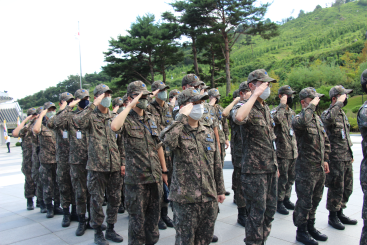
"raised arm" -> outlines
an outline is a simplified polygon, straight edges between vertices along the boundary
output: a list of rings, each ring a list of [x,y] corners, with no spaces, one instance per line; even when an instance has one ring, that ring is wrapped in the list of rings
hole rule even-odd
[[[14,129],[12,133],[13,137],[17,137],[19,136],[19,132],[30,119],[31,119],[33,115],[31,115],[29,116],[22,121],[20,125],[19,125]]]
[[[33,127],[33,133],[37,135],[38,134],[41,132],[41,127],[43,119],[46,114],[48,110],[46,109],[42,111],[39,116],[34,126]]]
[[[120,130],[124,123],[126,118],[130,111],[132,109],[135,107],[139,100],[142,95],[142,91],[140,94],[133,99],[131,103],[129,103],[125,109],[119,114],[114,118],[111,124],[111,129],[115,132]]]
[[[234,99],[232,103],[231,103],[223,110],[222,114],[224,117],[228,117],[234,105],[235,105],[240,101],[240,97],[238,97]]]

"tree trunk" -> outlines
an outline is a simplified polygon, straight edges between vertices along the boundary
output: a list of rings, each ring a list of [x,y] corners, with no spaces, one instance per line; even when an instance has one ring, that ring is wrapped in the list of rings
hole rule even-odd
[[[162,74],[163,78],[162,79],[163,81],[161,82],[166,83],[166,74],[164,65],[162,65],[161,70],[162,70]]]
[[[225,48],[224,53],[225,62],[226,80],[226,95],[227,97],[230,92],[231,85],[230,74],[230,57],[229,46],[229,42],[227,32],[226,34],[224,29],[223,34],[223,36],[225,44]]]
[[[151,51],[149,51],[148,62],[149,63],[151,78],[153,84],[154,81],[154,69],[151,59]]]
[[[197,76],[201,75],[199,73],[198,63],[197,60],[197,56],[196,41],[195,37],[192,37],[192,50],[194,58],[194,71]]]
[[[211,71],[211,87],[214,88],[215,86],[214,78],[215,66],[215,59],[214,52],[212,46],[210,47],[211,51],[212,58]]]

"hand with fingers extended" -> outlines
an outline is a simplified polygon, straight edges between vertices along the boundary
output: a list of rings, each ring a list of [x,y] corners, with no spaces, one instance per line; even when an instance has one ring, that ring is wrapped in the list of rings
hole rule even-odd
[[[188,116],[191,112],[191,111],[193,108],[193,103],[190,103],[184,106],[179,110],[179,114],[182,114]]]
[[[93,103],[95,106],[98,106],[101,102],[104,97],[105,97],[105,93],[103,93],[96,98],[95,99]]]
[[[40,112],[40,117],[44,117],[48,111],[48,109],[43,109],[45,110],[42,110],[41,114]]]
[[[72,107],[73,107],[78,104],[81,100],[80,99],[76,99],[74,100],[71,102],[70,102],[69,106]]]
[[[155,97],[160,91],[159,89],[158,89],[154,91],[153,90],[152,95],[150,95],[151,98]]]
[[[117,112],[120,107],[119,107],[117,104],[113,110],[114,113],[118,113]]]
[[[254,96],[259,97],[265,90],[268,86],[269,83],[267,82],[263,82],[260,86],[256,87],[256,88],[253,93]]]
[[[61,104],[59,109],[62,110],[67,106],[67,101],[61,101]]]
[[[140,94],[135,97],[128,105],[127,107],[130,107],[131,109],[135,107],[139,102],[139,100],[141,97],[143,93],[144,92],[140,92]]]
[[[280,100],[280,103],[285,105],[287,102],[287,95],[283,95]]]
[[[347,96],[347,94],[344,94],[340,96],[337,100],[339,102],[344,102]]]
[[[320,100],[320,98],[318,97],[316,97],[309,103],[314,105],[317,106],[319,104]]]

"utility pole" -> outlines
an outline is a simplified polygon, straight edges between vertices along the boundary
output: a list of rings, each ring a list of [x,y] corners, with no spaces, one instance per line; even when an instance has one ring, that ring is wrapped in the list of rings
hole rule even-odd
[[[78,32],[79,48],[80,64],[80,89],[82,89],[82,71],[81,56],[81,52],[80,37],[80,33],[79,20],[78,22]]]

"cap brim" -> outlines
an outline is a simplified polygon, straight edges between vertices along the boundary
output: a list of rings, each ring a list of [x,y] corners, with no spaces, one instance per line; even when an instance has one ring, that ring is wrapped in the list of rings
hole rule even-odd
[[[345,89],[347,95],[348,94],[353,92],[353,89]]]
[[[57,109],[56,106],[53,105],[47,108],[44,108],[48,110],[49,109],[53,107],[56,109]]]
[[[201,100],[205,100],[209,99],[209,95],[195,95],[197,96],[193,96],[190,100],[191,102],[195,102]]]
[[[160,89],[159,87],[159,90],[170,89],[170,86],[168,85],[164,85],[166,86],[162,86]]]
[[[153,93],[147,90],[142,92],[144,93],[141,95],[152,95]],[[139,93],[142,91],[138,92]]]
[[[194,87],[199,86],[204,82],[197,81],[199,82],[194,82],[190,84],[190,85]]]
[[[101,93],[101,94],[103,93],[110,92],[108,93],[113,93],[113,91],[109,89],[105,89],[107,90],[103,90]]]
[[[264,78],[257,81],[259,81],[266,82],[270,82],[274,83],[278,82],[274,79],[270,77],[264,77]]]
[[[316,93],[315,97],[320,97],[318,98],[324,97],[324,94],[322,94]]]

